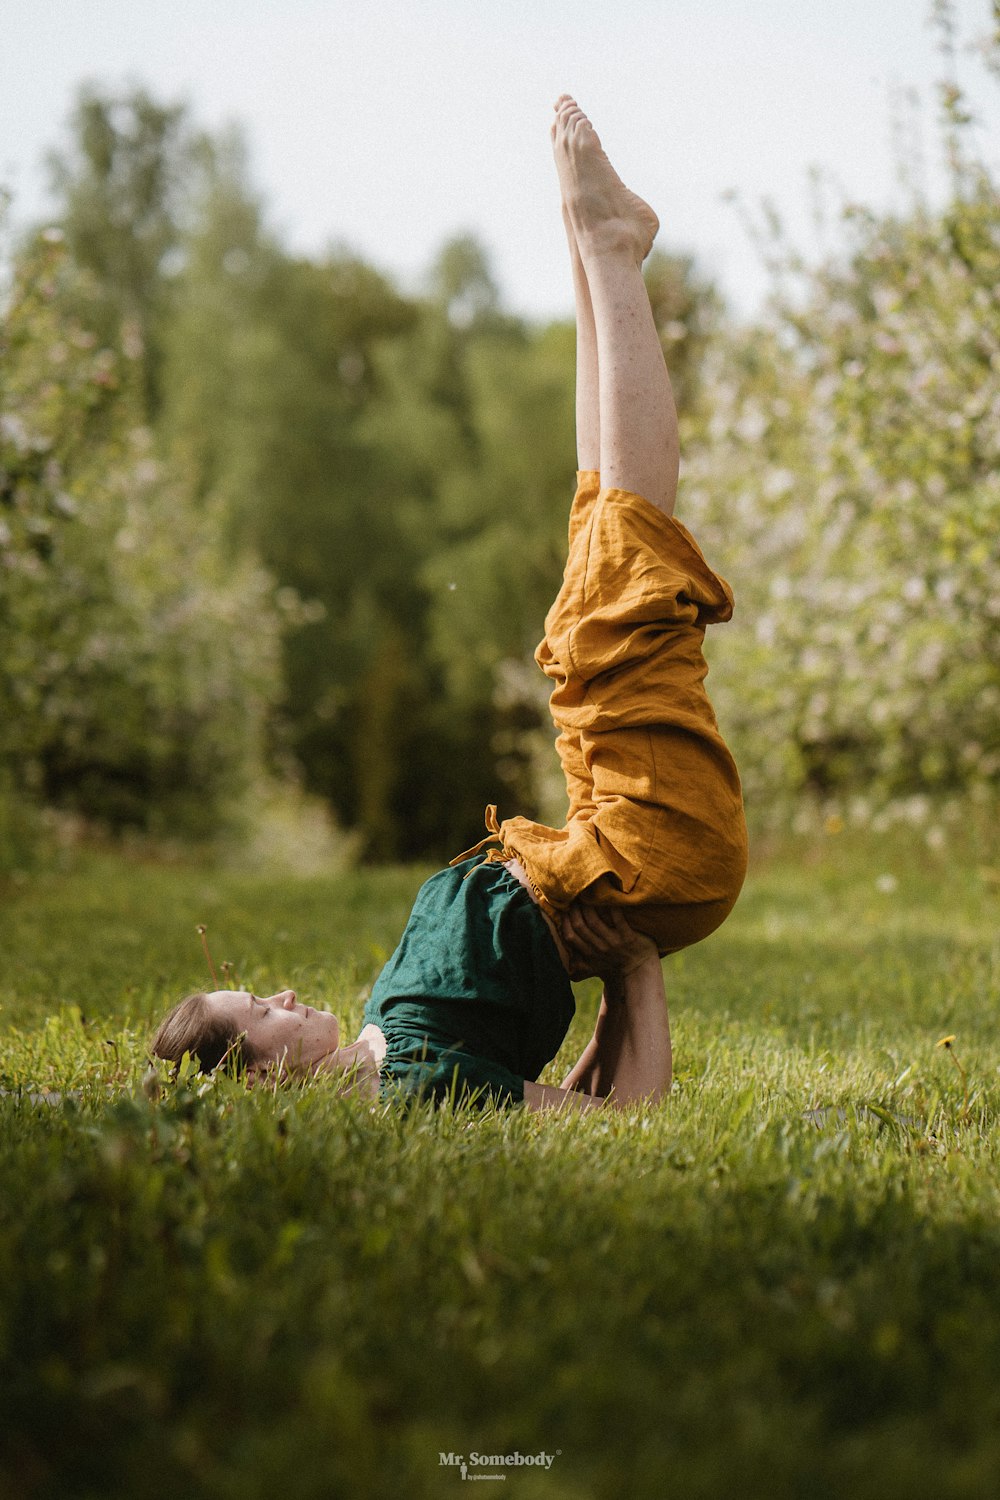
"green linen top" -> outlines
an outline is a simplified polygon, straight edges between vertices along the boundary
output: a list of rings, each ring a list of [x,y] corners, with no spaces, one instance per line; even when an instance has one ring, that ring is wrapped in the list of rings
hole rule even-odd
[[[439,1100],[471,1096],[474,1102],[523,1103],[525,1079],[533,1080],[558,1051],[575,1012],[572,989],[543,916],[525,888],[499,863],[478,863],[475,857],[433,875],[420,889],[399,945],[377,980],[364,1010],[364,1022],[377,1024],[386,1036],[387,1050],[382,1069],[384,1089],[401,1086],[405,1094],[428,1094]]]

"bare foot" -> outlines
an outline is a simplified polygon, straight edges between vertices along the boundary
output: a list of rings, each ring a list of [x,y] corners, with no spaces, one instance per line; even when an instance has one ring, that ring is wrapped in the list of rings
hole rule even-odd
[[[640,265],[648,254],[659,227],[658,219],[647,203],[625,187],[603,150],[597,134],[588,118],[571,96],[562,95],[555,105],[556,117],[551,130],[555,159],[562,192],[564,218],[575,239],[582,256],[627,250]]]

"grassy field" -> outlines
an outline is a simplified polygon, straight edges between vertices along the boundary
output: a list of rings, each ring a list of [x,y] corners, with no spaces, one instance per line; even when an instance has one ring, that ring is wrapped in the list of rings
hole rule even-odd
[[[205,921],[214,953],[261,993],[287,983],[356,1023],[366,989],[397,936],[421,871],[362,872],[322,881],[90,855],[0,896],[0,1302],[0,1496],[444,1496],[462,1491],[461,1455],[469,1478],[491,1475],[509,1497],[993,1497],[1000,1489],[1000,1181],[997,1166],[1000,869],[995,846],[969,839],[960,854],[929,850],[918,837],[842,835],[785,845],[757,861],[737,911],[716,937],[666,963],[675,1037],[676,1090],[661,1107],[577,1118],[372,1107],[337,1097],[328,1085],[247,1094],[225,1079],[147,1098],[141,1087],[148,1025],[171,999],[208,980],[194,926]],[[552,1080],[588,1036],[598,996],[580,986],[578,1016]],[[551,1462],[485,1467],[476,1458],[518,1455]]]

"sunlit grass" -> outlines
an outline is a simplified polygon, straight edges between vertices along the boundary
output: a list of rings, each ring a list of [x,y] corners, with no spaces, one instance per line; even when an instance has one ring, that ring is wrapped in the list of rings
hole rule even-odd
[[[148,1027],[171,998],[208,981],[195,925],[206,922],[216,964],[228,959],[255,987],[288,982],[356,1024],[367,986],[398,933],[421,871],[383,871],[307,881],[90,858],[77,869],[4,892],[0,1070],[10,1094],[0,1100],[0,1341],[5,1402],[0,1472],[14,1494],[427,1495],[450,1494],[460,1474],[438,1464],[439,1453],[557,1453],[549,1471],[508,1470],[504,1493],[532,1496],[993,1494],[1000,1479],[1000,1229],[997,891],[976,855],[926,851],[917,839],[844,837],[788,845],[755,868],[737,912],[714,938],[666,963],[676,1042],[676,1089],[664,1106],[580,1117],[452,1113],[343,1100],[328,1085],[247,1094],[227,1080],[143,1094]],[[588,984],[553,1079],[588,1035],[598,996]]]

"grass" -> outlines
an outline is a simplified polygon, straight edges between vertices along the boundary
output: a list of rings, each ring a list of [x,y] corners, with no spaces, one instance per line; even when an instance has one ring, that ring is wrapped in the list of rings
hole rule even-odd
[[[141,1088],[148,1025],[175,996],[208,980],[194,926],[206,921],[214,953],[260,991],[287,982],[357,1023],[367,986],[400,930],[420,871],[378,871],[308,881],[94,856],[0,893],[0,1112],[0,1496],[433,1496],[453,1494],[462,1474],[438,1455],[552,1455],[551,1466],[469,1470],[506,1475],[503,1493],[522,1497],[801,1496],[992,1496],[1000,1486],[1000,1087],[998,885],[988,846],[932,853],[915,838],[847,835],[777,848],[756,865],[738,909],[718,935],[666,964],[675,1035],[677,1086],[663,1107],[578,1118],[366,1107],[323,1086],[246,1094],[226,1080],[181,1086],[151,1100]],[[581,986],[579,1016],[551,1080],[583,1045],[598,1000],[593,986]]]

